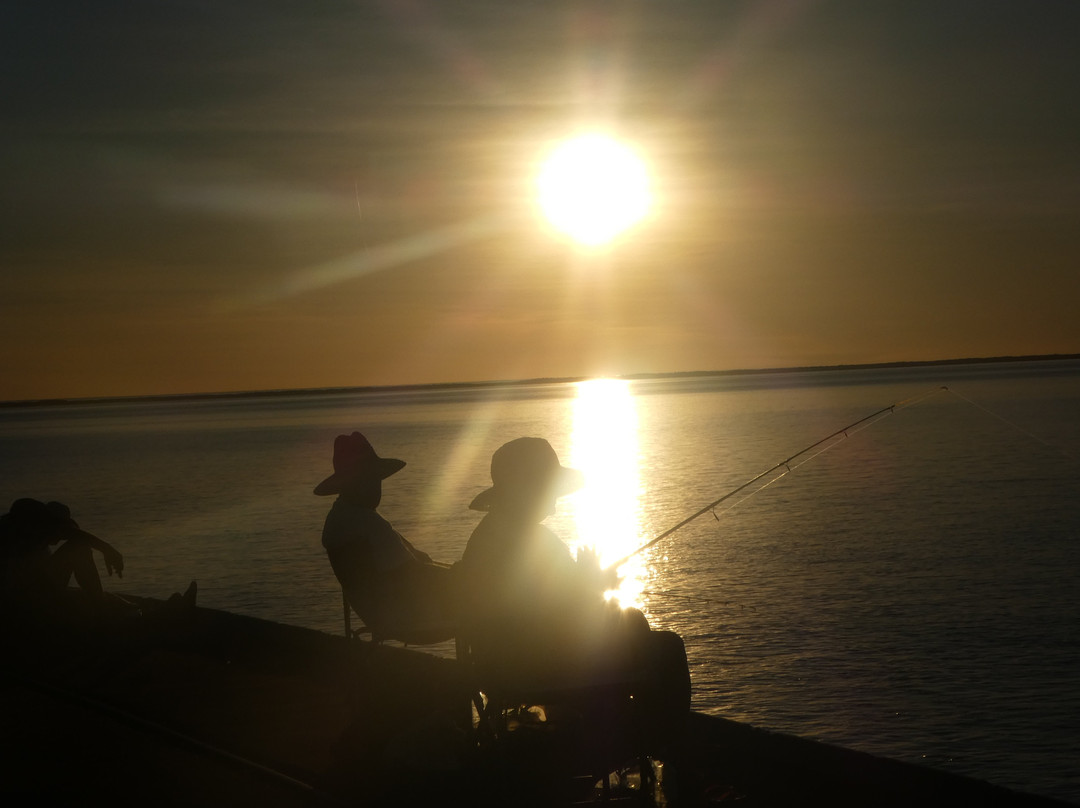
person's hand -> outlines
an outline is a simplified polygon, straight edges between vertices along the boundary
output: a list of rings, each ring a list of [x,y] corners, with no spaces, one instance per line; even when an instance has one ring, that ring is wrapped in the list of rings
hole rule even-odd
[[[611,589],[616,587],[619,582],[617,571],[613,568],[605,569],[600,566],[600,558],[595,548],[591,547],[582,547],[577,550],[576,560],[579,567],[588,578],[596,582],[598,587],[604,589]]]
[[[123,578],[123,574],[124,563],[122,555],[117,551],[111,547],[103,551],[103,556],[107,572],[111,576],[115,570],[119,578]]]
[[[594,547],[588,546],[579,547],[576,554],[577,563],[583,568],[592,568],[598,570],[600,569],[599,555]]]

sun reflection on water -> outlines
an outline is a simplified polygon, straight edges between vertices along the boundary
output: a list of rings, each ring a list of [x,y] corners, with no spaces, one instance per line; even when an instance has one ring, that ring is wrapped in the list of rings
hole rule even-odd
[[[597,379],[578,383],[573,413],[569,464],[585,474],[585,487],[570,499],[580,545],[593,547],[599,555],[601,564],[606,566],[624,557],[640,546],[642,485],[639,464],[638,419],[634,398],[625,380]],[[619,567],[620,586],[608,595],[617,598],[623,606],[640,606],[647,572],[641,559],[635,556]]]

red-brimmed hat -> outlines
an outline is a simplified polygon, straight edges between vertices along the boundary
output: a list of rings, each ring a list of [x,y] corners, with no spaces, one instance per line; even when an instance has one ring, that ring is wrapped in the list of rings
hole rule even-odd
[[[334,473],[316,486],[313,493],[321,496],[341,493],[345,486],[360,478],[374,476],[379,479],[384,479],[399,471],[407,464],[403,460],[379,457],[367,439],[360,432],[354,432],[350,435],[339,435],[335,440],[333,458]]]

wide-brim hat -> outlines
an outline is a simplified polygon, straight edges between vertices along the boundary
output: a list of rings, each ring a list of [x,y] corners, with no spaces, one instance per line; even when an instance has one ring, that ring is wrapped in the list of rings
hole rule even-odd
[[[45,502],[31,498],[20,498],[13,502],[7,514],[3,515],[4,520],[15,526],[26,535],[44,536],[57,539],[70,537],[73,532],[80,532],[77,524],[73,519],[69,508],[65,504],[55,501]]]
[[[360,479],[375,477],[380,480],[384,479],[399,471],[406,465],[405,461],[378,456],[368,440],[360,433],[355,431],[350,435],[339,435],[335,440],[333,458],[334,473],[316,486],[313,493],[322,496],[341,493],[344,488]]]
[[[557,497],[572,493],[584,485],[584,477],[580,471],[562,465],[555,451],[546,439],[532,437],[524,437],[510,441],[502,446],[493,454],[491,462],[491,476],[493,485],[476,496],[469,506],[472,510],[487,511],[500,502],[532,498],[543,495]]]

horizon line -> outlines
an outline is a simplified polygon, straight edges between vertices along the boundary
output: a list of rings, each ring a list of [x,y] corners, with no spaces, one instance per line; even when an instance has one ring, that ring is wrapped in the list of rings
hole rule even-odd
[[[341,393],[400,392],[419,390],[495,388],[530,385],[572,383],[598,378],[631,381],[666,379],[835,371],[888,369],[892,368],[1080,359],[1080,353],[1059,354],[1012,355],[925,360],[901,360],[889,362],[687,371],[649,372],[608,376],[541,377],[525,379],[488,380],[381,385],[355,385],[301,388],[273,388],[249,390],[185,393],[168,393],[28,399],[0,401],[0,408],[96,403],[239,398],[265,396],[292,396]]]

